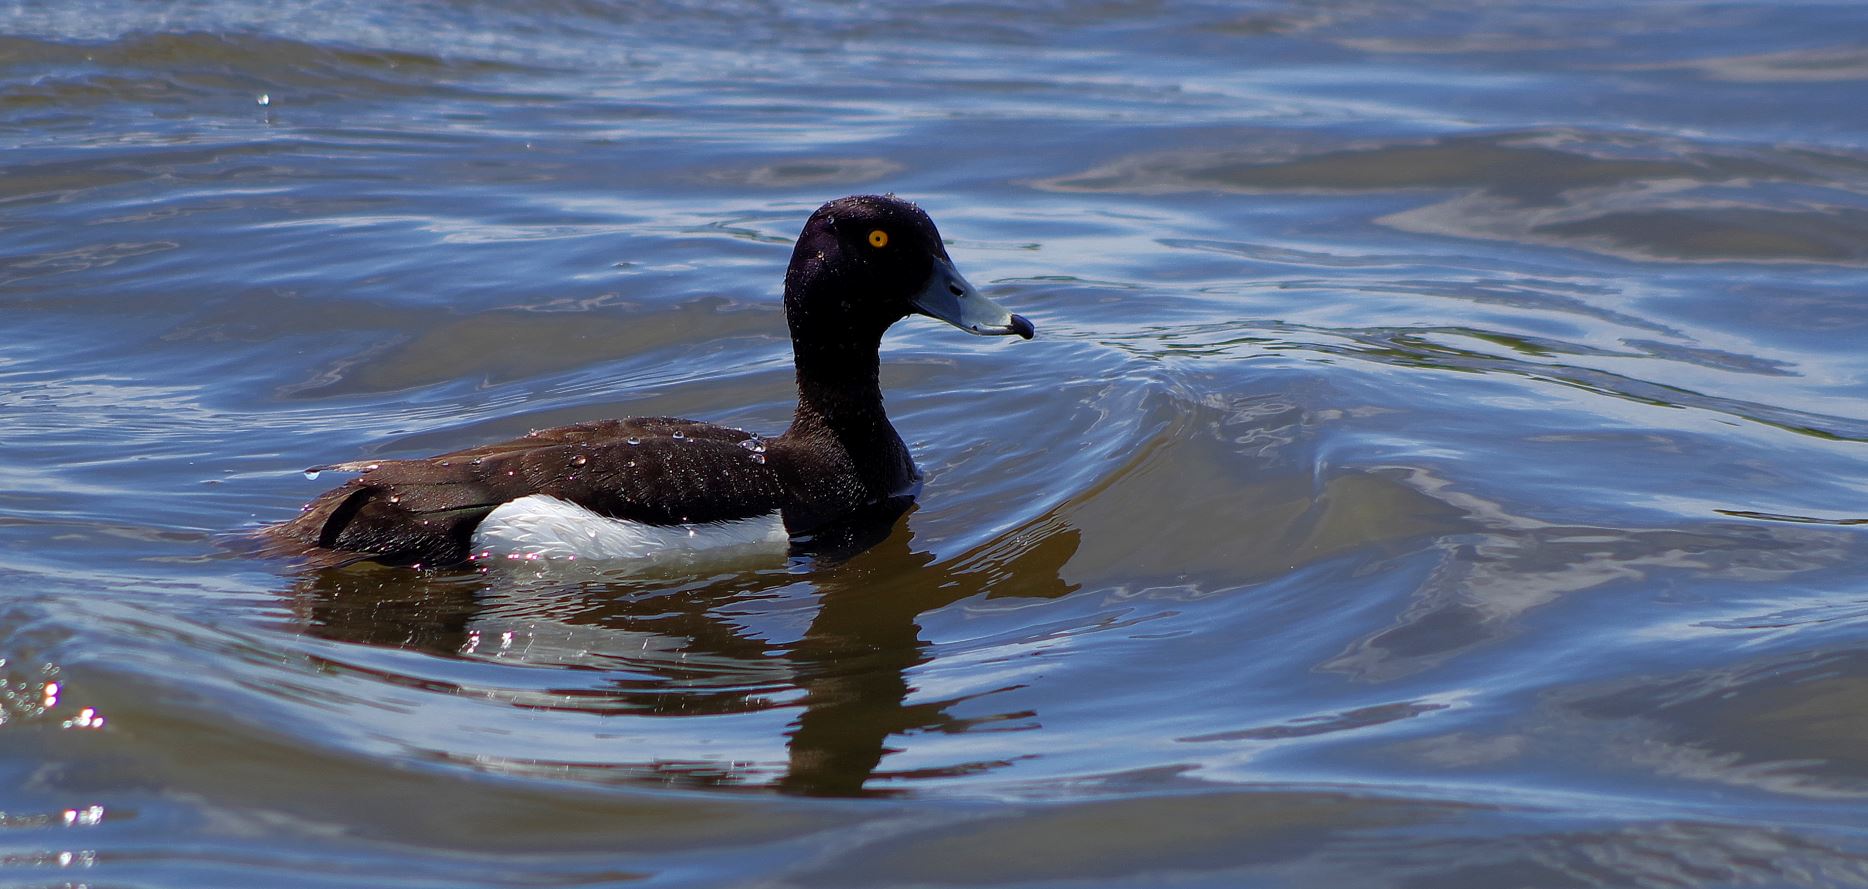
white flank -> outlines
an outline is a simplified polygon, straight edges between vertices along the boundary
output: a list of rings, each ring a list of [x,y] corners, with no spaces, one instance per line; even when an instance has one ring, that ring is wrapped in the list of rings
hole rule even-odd
[[[696,560],[733,559],[764,555],[782,555],[788,551],[789,539],[779,512],[733,521],[662,526],[604,517],[568,501],[542,494],[528,496],[500,505],[479,524],[472,538],[473,558],[632,560],[651,564],[692,562]]]

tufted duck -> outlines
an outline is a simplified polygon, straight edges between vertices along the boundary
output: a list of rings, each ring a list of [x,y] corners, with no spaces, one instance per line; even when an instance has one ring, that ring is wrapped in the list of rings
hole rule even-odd
[[[890,325],[911,314],[925,314],[975,334],[1034,336],[1033,324],[978,293],[955,269],[930,218],[920,208],[893,196],[850,196],[825,204],[809,217],[798,239],[785,278],[784,303],[794,349],[798,402],[790,428],[774,439],[698,421],[657,417],[601,420],[533,432],[522,438],[422,459],[339,464],[321,468],[362,474],[310,502],[299,517],[266,529],[276,548],[330,562],[373,560],[396,564],[443,565],[492,556],[652,559],[704,550],[777,548],[871,506],[912,494],[920,473],[884,412],[878,377],[880,339]]]

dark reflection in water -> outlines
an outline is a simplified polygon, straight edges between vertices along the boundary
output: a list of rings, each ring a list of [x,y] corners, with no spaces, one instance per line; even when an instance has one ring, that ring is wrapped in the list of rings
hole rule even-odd
[[[1061,567],[1078,551],[1079,534],[1066,526],[1032,531],[1021,554],[989,573],[938,566],[931,553],[915,550],[906,524],[887,517],[818,534],[810,552],[793,558],[810,569],[808,585],[816,596],[815,615],[799,640],[776,646],[720,613],[723,608],[776,590],[808,583],[788,569],[706,580],[623,580],[557,568],[515,591],[502,588],[500,599],[549,603],[537,617],[596,632],[595,639],[613,642],[602,658],[628,675],[593,689],[523,703],[527,707],[633,717],[700,717],[795,706],[800,711],[788,734],[789,761],[773,784],[782,791],[806,795],[861,795],[889,751],[888,738],[913,732],[965,730],[967,725],[946,714],[953,701],[910,706],[908,671],[929,661],[916,621],[921,614],[982,594],[991,580],[1010,573],[1018,583],[995,585],[988,598],[1055,599],[1078,589],[1060,578]],[[307,571],[288,593],[306,632],[322,638],[454,658],[472,655],[488,608],[486,575],[437,576],[365,565]],[[746,777],[716,766],[685,763],[659,758],[626,766],[658,781],[718,785],[740,784]],[[378,677],[444,693],[461,689],[413,677]],[[522,605],[498,614],[507,623],[528,619]],[[627,656],[638,646],[642,652],[679,652],[678,659]],[[984,762],[961,765],[957,774],[994,767]],[[493,583],[512,582],[495,567]]]

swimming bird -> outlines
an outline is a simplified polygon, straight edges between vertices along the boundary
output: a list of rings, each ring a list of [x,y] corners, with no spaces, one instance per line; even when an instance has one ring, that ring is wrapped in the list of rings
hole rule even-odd
[[[913,495],[920,477],[908,450],[884,412],[878,374],[880,341],[888,327],[914,313],[930,316],[977,335],[1033,337],[1034,325],[979,293],[955,268],[930,217],[918,207],[894,196],[861,195],[832,200],[809,216],[797,240],[784,280],[784,307],[793,347],[798,402],[789,429],[772,438],[698,421],[663,417],[608,419],[534,431],[524,437],[421,459],[347,462],[307,471],[357,471],[360,476],[313,499],[298,517],[265,529],[276,549],[334,563],[361,560],[430,567],[499,556],[648,559],[719,549],[779,547],[875,505]]]

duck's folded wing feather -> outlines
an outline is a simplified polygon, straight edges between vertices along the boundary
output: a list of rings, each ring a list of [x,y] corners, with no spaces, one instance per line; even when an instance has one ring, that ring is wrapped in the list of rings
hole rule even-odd
[[[754,436],[739,430],[664,417],[596,422],[543,430],[523,438],[419,460],[397,460],[329,467],[362,472],[361,476],[314,499],[299,517],[270,529],[271,536],[289,549],[308,553],[314,548],[360,554],[385,561],[443,564],[467,559],[473,530],[488,513],[507,501],[543,493],[584,507],[600,515],[659,525],[733,520],[771,513],[782,506],[782,488]]]

